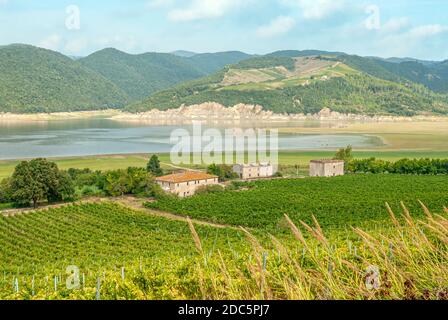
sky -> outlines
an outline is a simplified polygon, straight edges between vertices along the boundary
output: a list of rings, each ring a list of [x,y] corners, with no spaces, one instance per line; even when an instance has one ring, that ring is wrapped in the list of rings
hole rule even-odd
[[[176,50],[186,50],[196,52],[242,51],[254,54],[263,54],[279,50],[293,50],[315,49],[344,52],[366,56],[395,57],[411,57],[428,60],[448,60],[448,1],[444,0],[147,0],[70,0],[0,0],[0,45],[15,43],[25,43],[50,49],[74,56],[85,56],[103,48],[112,47],[131,53],[156,52],[170,52]]]

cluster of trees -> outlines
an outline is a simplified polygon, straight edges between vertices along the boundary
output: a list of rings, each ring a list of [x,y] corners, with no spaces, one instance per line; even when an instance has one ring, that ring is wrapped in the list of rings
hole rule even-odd
[[[40,202],[45,201],[51,203],[62,201],[70,201],[83,196],[119,196],[130,194],[149,197],[153,196],[157,197],[161,194],[161,190],[153,177],[162,175],[163,171],[160,166],[160,162],[157,156],[152,156],[146,168],[130,167],[126,169],[103,171],[93,171],[89,169],[70,169],[66,171],[59,170],[57,165],[44,159],[37,159],[22,162],[16,167],[12,176],[0,181],[0,203],[13,203],[19,206],[27,206],[31,204],[36,208]]]
[[[393,162],[374,158],[374,157],[366,159],[354,159],[352,145],[338,150],[338,151],[333,159],[338,160],[344,160],[346,164],[346,171],[349,173],[372,173],[377,174],[381,173],[402,174],[429,175],[443,175],[448,174],[448,159],[431,159],[427,158],[423,159],[403,159]]]
[[[154,177],[143,168],[130,167],[126,169],[111,170],[102,172],[98,170],[94,172],[88,169],[81,170],[77,169],[69,169],[68,172],[76,188],[81,196],[111,196],[115,197],[130,194],[141,196],[153,196],[157,185],[155,184]]]
[[[374,158],[367,159],[358,159],[350,161],[347,166],[347,171],[351,173],[381,173],[404,174],[427,175],[444,175],[448,174],[448,159],[402,159],[395,162],[391,162]]]
[[[238,177],[238,173],[237,175],[233,170],[232,166],[227,165],[223,164],[219,165],[213,164],[207,168],[207,173],[210,174],[218,176],[221,182],[239,178]]]
[[[68,173],[77,188],[82,196],[102,195],[107,196],[120,196],[130,194],[141,196],[156,196],[161,193],[155,181],[154,177],[161,176],[165,172],[161,169],[159,158],[154,154],[150,159],[146,168],[130,167],[126,169],[122,169],[105,171],[93,171],[89,169],[69,169]]]
[[[13,202],[19,205],[29,205],[31,202],[36,209],[38,203],[45,200],[49,202],[64,201],[72,199],[75,194],[75,190],[73,182],[67,173],[59,170],[56,164],[43,159],[36,159],[29,161],[23,161],[16,167],[12,177],[2,180],[0,187],[0,201],[5,202]]]

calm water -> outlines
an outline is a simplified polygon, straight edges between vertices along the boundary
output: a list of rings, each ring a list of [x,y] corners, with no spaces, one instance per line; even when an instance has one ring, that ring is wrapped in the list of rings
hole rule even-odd
[[[58,157],[115,154],[138,153],[158,153],[169,152],[173,146],[170,142],[171,131],[181,128],[191,131],[191,126],[153,125],[131,122],[120,122],[104,119],[85,119],[77,120],[23,123],[0,122],[0,160],[41,157]],[[350,145],[357,147],[373,147],[381,145],[381,141],[373,137],[362,135],[294,135],[279,135],[279,150],[316,150],[333,149]],[[320,126],[320,123],[295,123],[288,126]],[[220,127],[219,131],[224,132],[224,128]],[[256,127],[264,127],[262,124]]]

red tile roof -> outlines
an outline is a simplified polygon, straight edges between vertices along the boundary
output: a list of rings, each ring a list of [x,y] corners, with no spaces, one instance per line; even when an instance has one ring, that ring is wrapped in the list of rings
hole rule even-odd
[[[204,180],[212,179],[216,179],[219,177],[217,176],[208,174],[200,172],[195,172],[189,171],[182,173],[169,175],[156,178],[156,181],[174,183],[180,183],[193,181]]]

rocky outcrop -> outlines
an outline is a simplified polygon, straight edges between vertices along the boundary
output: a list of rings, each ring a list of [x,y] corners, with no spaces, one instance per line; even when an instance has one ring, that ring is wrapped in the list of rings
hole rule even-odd
[[[90,118],[95,117],[106,118],[121,121],[145,121],[163,124],[171,124],[190,123],[195,120],[215,122],[256,121],[277,122],[311,120],[322,121],[363,121],[367,122],[414,121],[446,121],[447,117],[435,116],[399,117],[395,116],[372,116],[353,114],[344,114],[325,108],[316,114],[277,114],[268,110],[264,110],[262,106],[258,105],[238,104],[232,107],[226,107],[218,103],[212,102],[202,103],[202,104],[187,106],[182,106],[176,109],[171,109],[163,111],[155,109],[142,113],[128,113],[117,110],[54,113],[42,114],[22,114],[0,113],[0,121],[15,121],[19,122],[24,121],[38,121],[61,120]]]
[[[181,106],[180,108],[163,111],[155,109],[147,112],[134,114],[123,114],[113,117],[113,119],[130,119],[153,120],[171,120],[178,119],[182,120],[186,119],[195,120],[259,120],[268,120],[276,116],[273,112],[264,110],[260,105],[251,105],[239,104],[228,108],[220,104],[212,102],[208,102],[199,105]]]
[[[353,114],[345,114],[333,111],[326,107],[316,114],[277,114],[268,110],[264,110],[262,106],[258,105],[238,104],[232,107],[226,107],[218,103],[212,102],[202,103],[202,104],[187,106],[182,106],[176,109],[171,109],[163,111],[155,109],[147,112],[134,114],[128,113],[122,113],[113,117],[114,120],[132,120],[155,121],[168,121],[172,122],[181,121],[203,120],[212,121],[291,121],[310,120],[331,121],[335,120],[354,121],[402,121],[425,120],[437,120],[441,117],[413,117],[381,116],[372,116]]]

